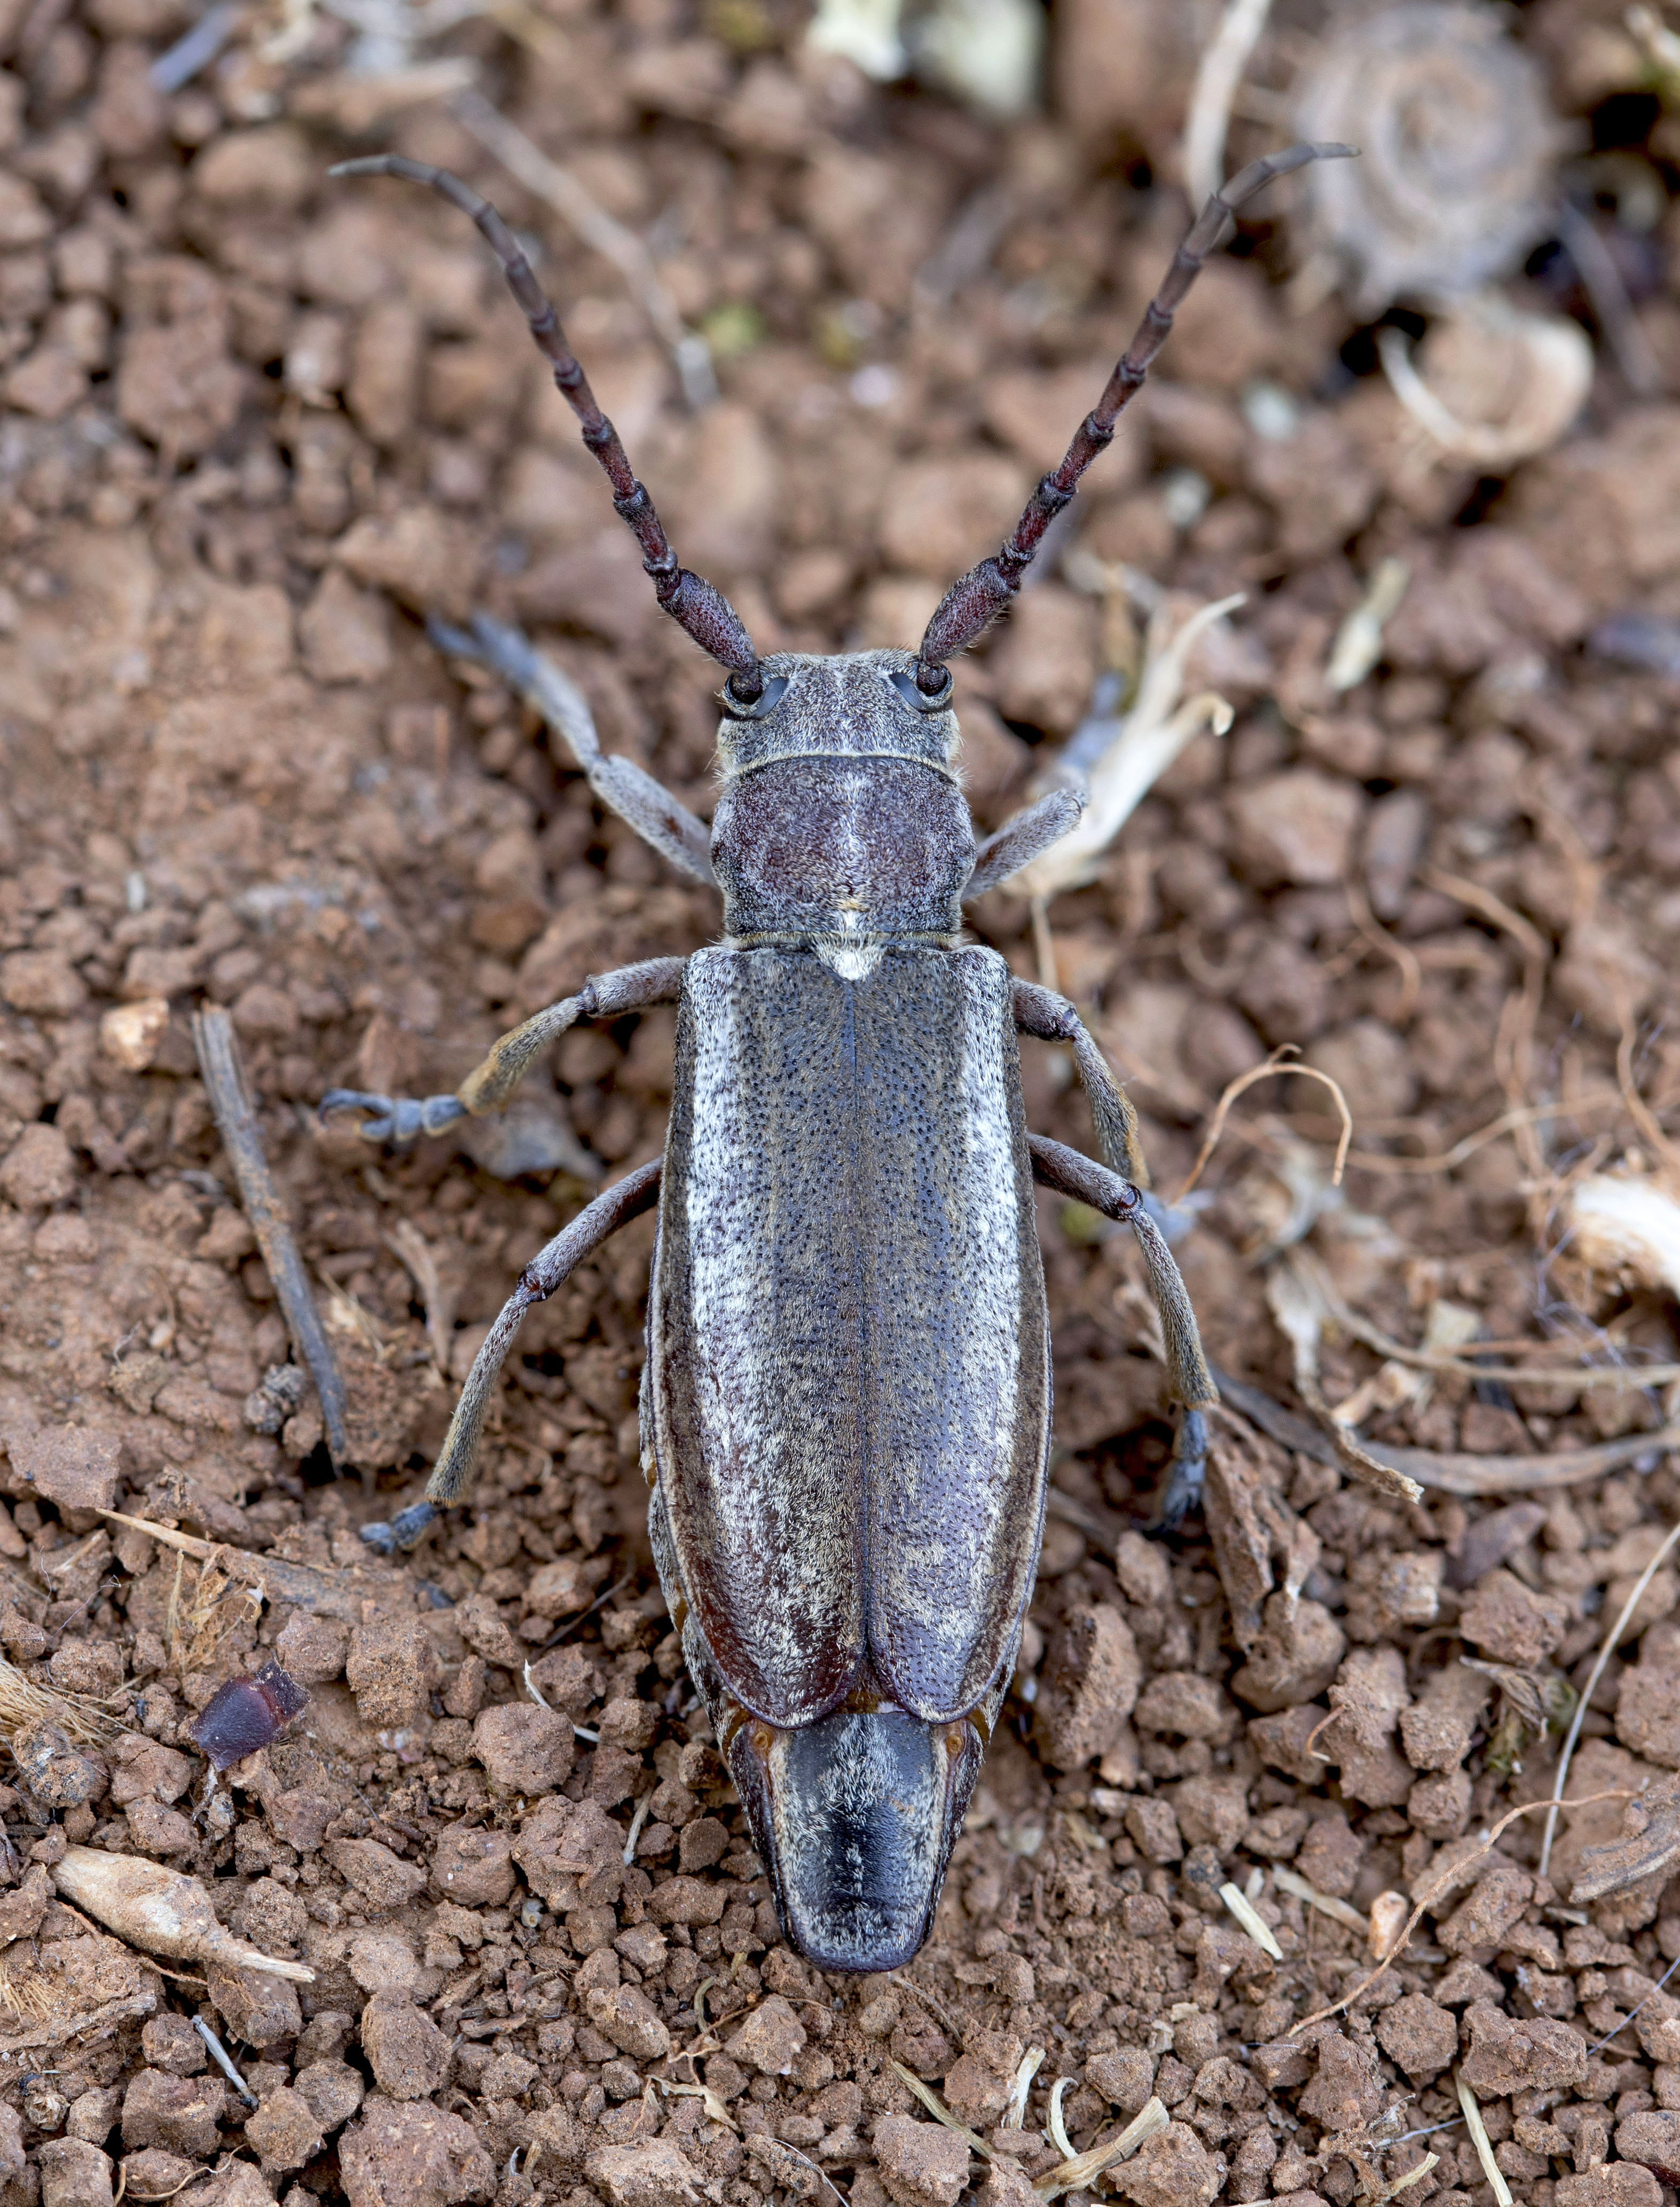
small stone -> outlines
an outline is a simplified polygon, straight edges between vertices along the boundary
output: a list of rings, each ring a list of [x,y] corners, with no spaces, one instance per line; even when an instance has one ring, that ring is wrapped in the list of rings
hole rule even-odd
[[[890,2198],[900,2207],[955,2207],[967,2180],[971,2154],[966,2141],[944,2126],[904,2116],[885,2115],[876,2122],[874,2136],[876,2169]]]
[[[385,598],[376,592],[360,589],[340,569],[329,569],[298,620],[299,642],[306,670],[317,681],[326,685],[367,684],[380,681],[388,672],[392,662],[390,607]]]
[[[533,1574],[523,1597],[527,1612],[551,1621],[585,1610],[595,1599],[596,1579],[589,1575],[588,1559],[573,1552],[542,1565]]]
[[[670,2031],[647,1996],[633,1986],[602,1987],[586,1996],[589,2019],[597,2029],[624,2053],[643,2062],[665,2059],[672,2050]]]
[[[16,950],[0,957],[0,999],[14,1010],[32,1016],[67,1018],[81,1009],[87,999],[87,990],[72,964],[58,951]]]
[[[1211,2207],[1224,2182],[1225,2165],[1222,2158],[1208,2153],[1194,2129],[1175,2120],[1145,2142],[1133,2158],[1111,2171],[1111,2178],[1121,2192],[1138,2207]]]
[[[1570,1616],[1569,1603],[1561,1595],[1536,1594],[1508,1570],[1501,1569],[1486,1575],[1462,1608],[1459,1630],[1488,1660],[1516,1666],[1533,1667],[1555,1651],[1567,1630]]]
[[[350,1642],[350,1628],[340,1620],[314,1616],[301,1609],[295,1612],[274,1642],[277,1659],[296,1682],[305,1687],[331,1684],[344,1674]]]
[[[376,2095],[368,2100],[361,2123],[340,2139],[339,2156],[344,2186],[351,2207],[453,2207],[463,2200],[488,2201],[495,2190],[496,2169],[470,2127],[457,2115],[421,2102],[398,2103]]]
[[[1382,2111],[1383,2091],[1376,2062],[1366,2050],[1339,2031],[1325,2031],[1316,2044],[1317,2067],[1313,2078],[1300,2096],[1299,2109],[1330,2131],[1339,2133],[1360,2130]]]
[[[1615,2133],[1616,2150],[1623,2162],[1636,2162],[1651,2170],[1665,2185],[1680,2185],[1680,2112],[1665,2108],[1630,2114],[1617,2124]],[[1567,2028],[1558,2024],[1553,2029]]]
[[[28,1434],[14,1434],[9,1444],[13,1473],[41,1498],[61,1509],[95,1510],[113,1508],[121,1472],[120,1446],[113,1437],[69,1425],[41,1427]]]
[[[1555,2183],[1555,2207],[1662,2207],[1663,2190],[1652,2169],[1625,2158],[1614,2163],[1605,2162],[1581,2174],[1561,2175]]]
[[[794,2060],[807,2043],[807,2036],[790,2003],[780,1995],[773,1995],[762,2001],[727,2043],[727,2050],[737,2061],[766,2077],[786,2076],[791,2072]]]
[[[1135,1641],[1127,1620],[1110,1605],[1097,1604],[1073,1609],[1053,1636],[1043,1667],[1034,1712],[1034,1737],[1045,1760],[1055,1768],[1067,1772],[1081,1768],[1109,1750],[1137,1702],[1142,1674]]]
[[[341,565],[358,583],[389,591],[421,616],[436,611],[459,619],[469,605],[478,564],[472,540],[463,527],[427,507],[408,507],[390,515],[368,515],[355,522],[334,549]]]
[[[474,1752],[494,1787],[507,1793],[530,1796],[553,1791],[569,1776],[576,1754],[571,1721],[554,1711],[528,1703],[508,1703],[484,1709],[474,1722]]]
[[[1352,865],[1353,842],[1365,805],[1357,786],[1306,767],[1271,775],[1235,790],[1229,799],[1237,856],[1245,870],[1262,886],[1285,882],[1300,886],[1326,886],[1346,879]]]
[[[27,1211],[67,1199],[75,1187],[78,1170],[69,1142],[57,1127],[35,1122],[26,1126],[0,1165],[0,1191],[16,1209]]]
[[[346,1958],[347,1966],[356,1984],[368,1995],[391,1993],[401,1995],[410,1992],[419,1975],[419,1965],[408,1936],[401,1931],[370,1929],[358,1932],[351,1940]]]
[[[20,1783],[34,1800],[51,1809],[76,1808],[91,1799],[99,1780],[99,1767],[57,1727],[45,1720],[38,1718],[15,1736],[11,1747]]]
[[[256,2152],[265,2170],[274,2171],[302,2168],[324,2144],[322,2130],[308,2102],[295,2089],[281,2085],[263,2096],[260,2107],[246,2118],[245,2139]]]
[[[1129,2120],[1140,2112],[1153,2091],[1154,2065],[1149,2055],[1139,2048],[1129,2048],[1091,2057],[1085,2064],[1085,2082]]]
[[[99,1026],[99,1044],[104,1056],[123,1069],[138,1074],[152,1065],[169,1026],[169,1004],[165,998],[154,996],[113,1007],[102,1016]]]
[[[36,2158],[39,2171],[41,2207],[111,2207],[113,2197],[112,2161],[99,2146],[74,2138],[48,2138],[39,2147]]]
[[[427,1874],[423,1869],[405,1862],[380,1841],[344,1839],[327,1842],[325,1851],[327,1859],[372,1907],[383,1912],[410,1905],[426,1889]]]
[[[226,2092],[220,2082],[205,2078],[177,2078],[147,2068],[136,2072],[125,2090],[121,2119],[123,2144],[131,2150],[157,2145],[198,2162],[207,2160],[218,2145],[218,2125],[226,2110]]]
[[[1157,1796],[1131,1799],[1125,1812],[1126,1828],[1133,1843],[1149,1861],[1163,1866],[1182,1859],[1183,1844],[1172,1804]]]
[[[674,2142],[659,2138],[627,2145],[607,2145],[589,2154],[585,2167],[589,2180],[614,2207],[699,2207],[698,2173]]]
[[[1427,2078],[1450,2066],[1457,2053],[1458,2042],[1457,2022],[1450,2013],[1421,1993],[1408,1994],[1383,2013],[1376,2023],[1376,2036],[1384,2053],[1414,2081]]]
[[[296,1984],[266,1971],[211,1962],[206,1971],[209,2000],[224,2019],[229,2033],[252,2046],[264,2047],[296,2037],[303,2025]]]
[[[1516,1864],[1496,1861],[1488,1868],[1458,1908],[1438,1925],[1437,1939],[1450,1953],[1465,1953],[1474,1950],[1497,1948],[1504,1934],[1522,1917],[1534,1893],[1534,1879]]]
[[[135,1850],[146,1855],[161,1857],[188,1851],[196,1844],[196,1835],[186,1816],[147,1797],[131,1803],[125,1812],[129,1839]]]
[[[1624,1746],[1668,1769],[1680,1768],[1680,1636],[1665,1624],[1647,1632],[1641,1643],[1639,1661],[1624,1671],[1619,1688],[1616,1717],[1617,1736]]]
[[[344,1671],[363,1720],[373,1726],[401,1727],[425,1711],[433,1684],[439,1683],[439,1664],[433,1644],[423,1626],[415,1618],[386,1618],[353,1629]]]
[[[324,2134],[329,2134],[352,2117],[363,2102],[364,2085],[359,2072],[340,2060],[330,2057],[308,2063],[296,2072],[295,2089],[306,2102]]]
[[[427,2015],[400,1994],[381,1993],[370,1999],[362,2011],[360,2035],[378,2087],[394,2100],[421,2101],[443,2089],[453,2067],[450,2043]]]
[[[150,2018],[142,2027],[141,2047],[145,2060],[154,2069],[176,2077],[188,2077],[205,2072],[209,2059],[205,2043],[187,2017],[170,2013]]]
[[[997,2121],[1007,2106],[1013,2086],[1011,2079],[972,2054],[964,2053],[946,2073],[942,2088],[944,2100],[959,2120],[974,2129],[984,2129]]]
[[[431,1886],[438,1897],[469,1909],[503,1905],[512,1895],[515,1881],[511,1836],[503,1831],[484,1830],[460,1824],[445,1828],[434,1843],[431,1864]]]
[[[1168,1672],[1156,1674],[1136,1704],[1135,1722],[1139,1732],[1176,1736],[1220,1743],[1229,1739],[1235,1727],[1236,1712],[1216,1681],[1193,1672]]]
[[[1481,2098],[1502,2097],[1518,2091],[1541,2091],[1579,2085],[1587,2075],[1585,2041],[1565,2023],[1537,2017],[1514,2019],[1489,2000],[1476,2000],[1466,2008],[1463,2022],[1469,2048],[1460,2067],[1466,2081]],[[1629,2155],[1617,2142],[1624,2158],[1639,2158]]]

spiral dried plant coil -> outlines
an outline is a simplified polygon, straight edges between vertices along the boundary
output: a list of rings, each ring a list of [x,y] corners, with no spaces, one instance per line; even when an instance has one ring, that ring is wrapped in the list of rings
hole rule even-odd
[[[1548,229],[1551,172],[1561,135],[1536,63],[1505,36],[1501,11],[1448,0],[1419,0],[1369,13],[1354,13],[1333,28],[1297,85],[1294,105],[1301,132],[1314,138],[1344,138],[1360,147],[1360,161],[1320,164],[1306,180],[1316,243],[1336,263],[1355,310],[1373,317],[1399,297],[1437,297],[1471,291],[1511,272]]]

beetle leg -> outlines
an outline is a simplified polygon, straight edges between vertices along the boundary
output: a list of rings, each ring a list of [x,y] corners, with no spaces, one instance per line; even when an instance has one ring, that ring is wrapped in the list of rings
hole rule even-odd
[[[1163,1331],[1170,1391],[1183,1408],[1162,1506],[1162,1522],[1170,1529],[1199,1498],[1206,1450],[1206,1427],[1202,1411],[1220,1399],[1204,1355],[1193,1308],[1176,1262],[1136,1186],[1061,1144],[1037,1135],[1028,1137],[1036,1179],[1129,1226],[1139,1240]]]
[[[1058,788],[1013,816],[978,846],[972,872],[961,894],[965,902],[978,897],[1026,866],[1078,824],[1088,798],[1083,788]]]
[[[570,677],[536,650],[520,630],[481,615],[474,618],[471,634],[433,619],[427,625],[432,640],[444,653],[485,665],[522,696],[566,745],[584,775],[594,794],[680,872],[710,885],[714,880],[710,857],[710,829],[653,777],[626,757],[602,753],[588,700]]]
[[[1013,984],[1013,1012],[1018,1030],[1040,1038],[1069,1043],[1092,1115],[1103,1157],[1111,1171],[1139,1187],[1148,1187],[1149,1178],[1140,1146],[1135,1113],[1101,1050],[1069,1001],[1038,985],[1017,978]]]
[[[476,1450],[498,1375],[529,1307],[553,1293],[574,1269],[613,1233],[656,1203],[663,1159],[655,1159],[633,1171],[595,1199],[548,1242],[527,1267],[480,1349],[461,1395],[447,1436],[427,1486],[427,1503],[445,1507],[459,1500],[469,1480]]]
[[[356,1130],[367,1140],[405,1146],[422,1135],[438,1134],[467,1114],[467,1107],[454,1095],[443,1094],[421,1098],[396,1098],[346,1089],[333,1089],[325,1092],[317,1109],[320,1115],[349,1109],[368,1115],[360,1121]]]
[[[318,1107],[321,1115],[344,1109],[367,1114],[356,1129],[368,1141],[404,1145],[442,1132],[468,1115],[479,1116],[504,1109],[538,1054],[581,1019],[616,1018],[624,1013],[677,1000],[685,961],[679,957],[650,960],[589,979],[578,995],[551,1005],[499,1038],[483,1061],[469,1073],[455,1094],[404,1099],[346,1089],[329,1090]]]

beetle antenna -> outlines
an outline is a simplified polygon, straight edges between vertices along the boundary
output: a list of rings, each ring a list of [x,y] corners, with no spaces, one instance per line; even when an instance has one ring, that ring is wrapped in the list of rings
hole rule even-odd
[[[496,254],[509,287],[527,320],[533,338],[552,368],[555,383],[579,419],[583,443],[600,462],[611,486],[614,507],[637,538],[660,605],[714,660],[732,670],[728,687],[739,703],[755,703],[764,688],[756,654],[736,609],[714,584],[680,566],[647,491],[634,475],[617,432],[597,403],[582,367],[569,347],[556,310],[541,289],[527,257],[496,208],[451,171],[388,153],[345,161],[328,170],[332,176],[390,176],[426,185],[471,218]]]
[[[1357,149],[1338,143],[1302,143],[1252,162],[1211,196],[1177,251],[1127,351],[1120,359],[1097,406],[1079,427],[1059,469],[1042,478],[1013,534],[996,555],[980,563],[952,586],[930,621],[918,650],[917,684],[930,696],[944,687],[941,665],[983,635],[1015,595],[1052,519],[1071,502],[1086,467],[1112,442],[1117,417],[1141,386],[1171,329],[1174,316],[1205,264],[1235,233],[1236,211],[1274,179],[1320,159],[1354,157]]]

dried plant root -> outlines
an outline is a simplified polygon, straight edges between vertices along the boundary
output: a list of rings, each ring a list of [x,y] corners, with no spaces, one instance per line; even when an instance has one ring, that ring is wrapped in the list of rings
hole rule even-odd
[[[1491,1454],[1484,1456],[1461,1451],[1434,1451],[1415,1448],[1366,1449],[1366,1455],[1379,1464],[1413,1478],[1423,1487],[1467,1497],[1526,1492],[1532,1489],[1563,1486],[1599,1477],[1644,1456],[1680,1448],[1680,1424],[1629,1434],[1591,1447],[1544,1455]],[[1344,1460],[1332,1441],[1316,1426],[1284,1409],[1259,1389],[1213,1367],[1222,1401],[1274,1439],[1321,1462],[1341,1465]]]
[[[148,1953],[262,1971],[302,1983],[314,1983],[314,1972],[305,1965],[270,1956],[239,1940],[217,1920],[209,1894],[200,1881],[154,1862],[72,1845],[51,1872],[57,1893],[133,1947]]]

